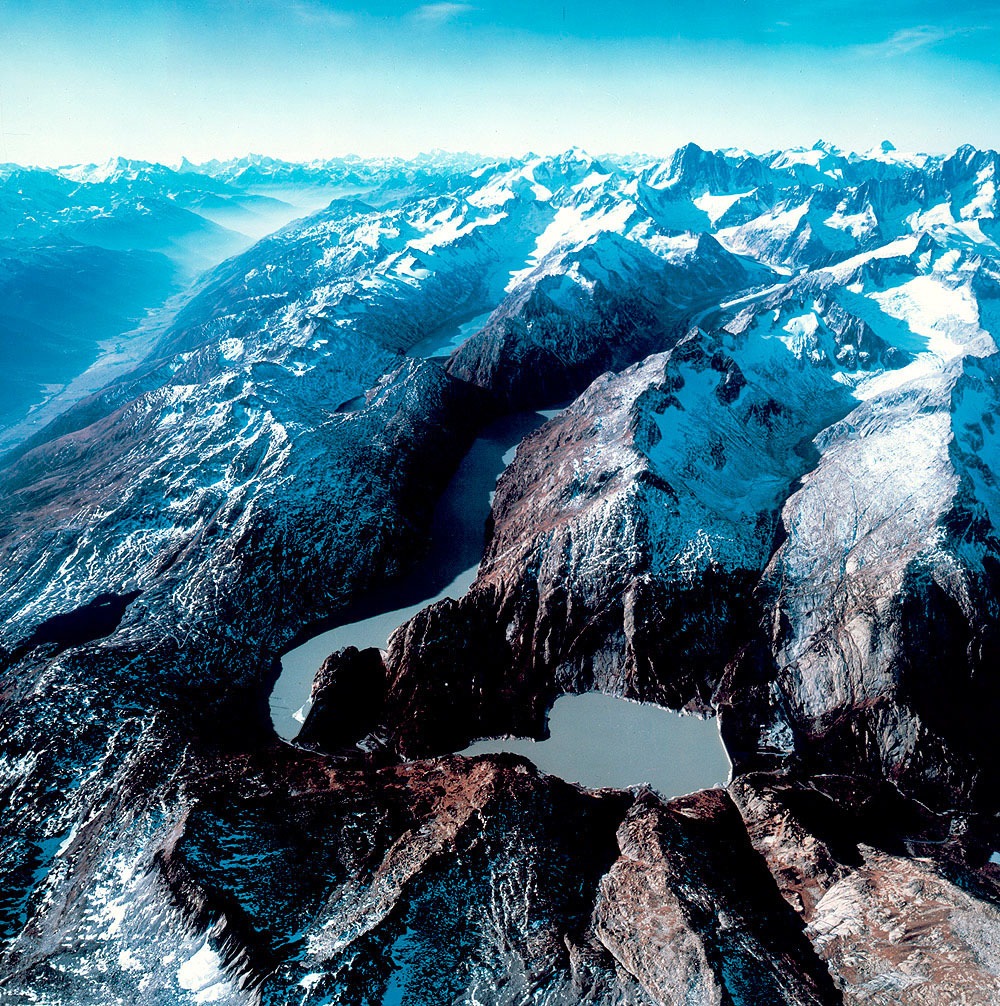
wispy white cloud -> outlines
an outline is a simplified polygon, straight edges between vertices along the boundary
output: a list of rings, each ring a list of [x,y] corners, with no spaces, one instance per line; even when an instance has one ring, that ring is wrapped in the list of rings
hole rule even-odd
[[[983,25],[955,27],[928,25],[918,25],[898,30],[886,39],[880,42],[858,46],[858,50],[866,54],[883,57],[892,57],[901,56],[922,49],[929,48],[951,39],[963,37],[985,30],[989,30],[989,26]]]
[[[355,17],[348,12],[331,9],[311,0],[296,0],[291,6],[292,12],[297,19],[306,24],[321,26],[337,29],[349,28],[355,25],[356,21]]]
[[[791,22],[784,20],[777,20],[770,25],[762,29],[765,34],[781,34],[785,32],[785,29],[791,28]]]
[[[445,24],[461,17],[477,9],[472,4],[457,2],[436,2],[421,5],[412,12],[412,17],[419,22],[436,25]]]

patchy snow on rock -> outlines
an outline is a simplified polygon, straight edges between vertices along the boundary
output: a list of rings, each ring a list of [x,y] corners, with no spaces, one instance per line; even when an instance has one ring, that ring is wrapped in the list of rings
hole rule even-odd
[[[634,205],[628,201],[620,201],[610,208],[598,209],[589,212],[586,206],[566,206],[559,209],[551,223],[538,237],[526,267],[512,271],[506,290],[511,291],[532,274],[534,269],[556,249],[578,247],[592,239],[602,231],[622,234],[626,224],[635,211]]]

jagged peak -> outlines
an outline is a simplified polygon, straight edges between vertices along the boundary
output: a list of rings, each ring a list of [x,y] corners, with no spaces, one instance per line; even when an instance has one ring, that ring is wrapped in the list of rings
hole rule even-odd
[[[709,152],[694,141],[689,141],[677,148],[671,158],[676,160],[678,157],[697,156],[702,156]]]
[[[558,160],[567,163],[593,162],[596,159],[583,148],[575,145],[568,148],[558,156]]]

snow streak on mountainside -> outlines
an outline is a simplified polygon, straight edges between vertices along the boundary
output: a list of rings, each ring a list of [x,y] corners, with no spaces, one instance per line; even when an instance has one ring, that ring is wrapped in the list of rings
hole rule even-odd
[[[822,145],[761,155],[686,147],[662,163],[567,154],[485,163],[461,156],[290,165],[263,157],[173,169],[124,161],[55,171],[2,170],[5,313],[69,340],[75,293],[47,297],[85,241],[86,266],[123,284],[109,287],[110,330],[164,293],[129,300],[128,272],[180,261],[189,226],[220,238],[294,211],[289,193],[324,204],[201,275],[151,334],[149,355],[7,453],[0,476],[0,803],[7,843],[0,848],[0,996],[40,1003],[757,1003],[987,1003],[1000,996],[1000,872],[986,861],[1000,841],[991,726],[1000,714],[1000,522],[997,355],[1000,285],[995,152],[962,148],[950,157],[903,156],[888,145],[862,156]],[[499,413],[572,403],[524,441],[496,488],[480,572],[468,595],[428,606],[394,633],[386,650],[342,651],[324,664],[306,750],[277,742],[265,711],[279,656],[417,558],[435,501],[477,432]],[[719,717],[736,775],[730,787],[666,803],[650,792],[582,792],[511,756],[450,756],[484,734],[544,735],[546,712],[559,694],[593,689]],[[424,359],[427,346],[448,347],[449,359]]]

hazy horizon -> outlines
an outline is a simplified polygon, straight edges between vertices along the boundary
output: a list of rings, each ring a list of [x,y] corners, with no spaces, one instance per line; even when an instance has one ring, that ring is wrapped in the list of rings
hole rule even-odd
[[[247,151],[227,157],[209,157],[203,160],[194,160],[182,152],[161,161],[132,156],[127,152],[113,154],[103,159],[44,164],[10,160],[0,161],[0,165],[5,165],[54,171],[62,171],[80,168],[97,168],[120,160],[178,170],[185,162],[194,168],[254,159],[306,165],[331,161],[356,159],[361,162],[394,159],[409,163],[440,157],[466,158],[486,164],[505,159],[524,160],[534,157],[556,157],[574,150],[595,159],[634,159],[667,160],[680,149],[696,141],[685,141],[678,145],[657,150],[590,150],[575,144],[568,147],[536,150],[510,150],[491,153],[482,151],[436,148],[407,153],[360,154],[354,151],[322,154],[313,157],[297,159],[278,157],[265,151]],[[818,143],[828,143],[840,154],[862,156],[877,151],[882,141],[864,149],[840,147],[821,137],[811,142],[800,142],[780,147],[752,149],[745,147],[704,147],[705,150],[736,156],[743,154],[750,156],[763,157],[787,151],[815,149]],[[941,149],[903,149],[892,143],[899,156],[949,157],[965,144],[961,143],[953,147]]]
[[[822,0],[818,3],[722,0],[710,7],[533,0],[391,4],[261,0],[215,2],[0,0],[0,21],[4,26],[0,65],[0,161],[46,165],[101,163],[116,155],[162,163],[227,159],[254,151],[293,162],[343,155],[409,157],[427,149],[466,150],[492,157],[531,150],[548,154],[577,145],[593,152],[665,154],[690,140],[706,148],[742,147],[762,152],[827,139],[842,149],[867,150],[887,138],[903,151],[947,152],[965,143],[995,147],[1000,118],[996,15],[987,3],[955,0],[945,12],[929,0],[889,0],[876,9],[857,0]]]

